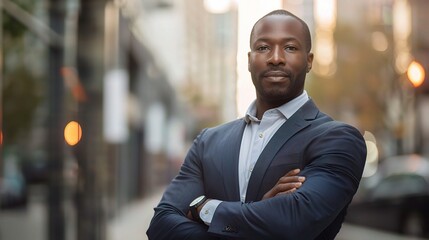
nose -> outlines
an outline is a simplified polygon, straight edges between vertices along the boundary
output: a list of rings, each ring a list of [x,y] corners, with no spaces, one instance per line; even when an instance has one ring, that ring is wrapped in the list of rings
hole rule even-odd
[[[267,59],[268,64],[277,65],[284,65],[286,60],[285,54],[284,50],[280,47],[274,47],[271,52],[269,58]]]

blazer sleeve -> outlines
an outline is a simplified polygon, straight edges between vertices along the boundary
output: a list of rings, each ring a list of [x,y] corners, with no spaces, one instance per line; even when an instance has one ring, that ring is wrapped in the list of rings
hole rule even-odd
[[[186,240],[217,239],[210,236],[206,229],[209,227],[191,220],[186,217],[188,210],[189,203],[197,197],[204,194],[202,175],[202,168],[201,163],[198,159],[199,152],[203,147],[200,142],[205,130],[204,129],[194,141],[187,155],[178,175],[170,184],[166,190],[160,202],[156,208],[154,216],[147,231],[147,237],[151,240],[188,239]]]
[[[362,174],[366,157],[366,144],[358,130],[346,124],[335,124],[318,133],[307,146],[303,155],[308,164],[303,169],[300,174],[306,177],[304,184],[295,193],[277,196],[269,199],[251,203],[229,202],[223,202],[218,206],[208,231],[219,235],[231,238],[260,239],[313,239],[323,232],[349,204],[358,187]]]

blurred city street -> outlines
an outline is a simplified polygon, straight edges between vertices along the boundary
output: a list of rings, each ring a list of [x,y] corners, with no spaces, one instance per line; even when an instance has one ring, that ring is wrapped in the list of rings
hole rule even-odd
[[[153,213],[153,208],[158,202],[162,194],[162,189],[161,189],[149,198],[143,200],[130,205],[120,213],[118,217],[109,224],[109,236],[108,240],[121,240],[125,239],[130,240],[147,240],[147,237],[145,233]],[[339,240],[424,240],[421,238],[396,235],[394,234],[345,223],[342,228],[336,239]]]
[[[33,239],[42,240],[47,239],[46,230],[45,228],[47,215],[46,214],[46,205],[45,200],[40,198],[41,194],[35,193],[33,198],[30,198],[27,208],[18,209],[14,209],[0,210],[0,239],[2,240],[23,239],[21,240],[29,239]]]
[[[26,209],[0,211],[0,240],[46,240],[46,231],[45,227],[46,219],[46,206],[39,192],[34,194],[34,198],[30,200],[30,203]],[[108,223],[106,240],[147,240],[146,232],[153,214],[153,209],[157,204],[162,196],[163,188],[160,188],[148,197],[130,204],[125,207]],[[336,240],[424,240],[421,238],[403,236],[355,225],[345,223],[337,236]],[[68,230],[69,234],[66,239],[75,239],[73,232]],[[36,189],[33,191],[41,191],[41,189]],[[71,228],[74,226],[67,226]],[[69,223],[74,221],[68,221]]]
[[[158,202],[162,194],[162,188],[159,191],[149,198],[143,200],[143,201],[134,203],[122,211],[118,218],[113,221],[109,224],[109,236],[108,240],[121,240],[125,239],[130,240],[147,240],[147,237],[145,233],[153,213],[153,208]],[[354,225],[345,223],[342,228],[336,239],[339,240],[423,240],[422,238],[418,238],[406,236],[402,236]]]
[[[353,126],[363,135],[367,149],[366,161],[360,186],[350,205],[346,221],[337,240],[418,240],[405,234],[429,237],[429,120],[429,27],[429,0],[121,0],[0,0],[0,144],[0,240],[145,240],[148,226],[164,188],[178,172],[195,137],[204,129],[242,118],[256,96],[249,65],[249,39],[253,24],[261,17],[274,9],[286,9],[307,23],[311,40],[312,65],[307,70],[305,90],[320,110],[335,119]]]
[[[43,186],[34,186],[29,189],[29,197],[27,205],[22,207],[7,209],[0,209],[0,240],[25,240],[29,239],[40,240],[47,240],[48,236],[47,232],[48,210],[46,195],[46,188]],[[63,204],[66,218],[67,225],[65,226],[66,230],[66,239],[69,240],[76,239],[76,233],[73,229],[76,227],[75,222],[76,219],[72,204],[72,203],[66,200]]]

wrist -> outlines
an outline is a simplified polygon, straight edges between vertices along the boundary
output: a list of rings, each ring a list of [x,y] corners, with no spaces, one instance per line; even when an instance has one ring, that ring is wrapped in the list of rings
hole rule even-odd
[[[191,214],[193,220],[200,222],[202,222],[202,221],[199,214],[202,208],[207,201],[207,198],[203,195],[198,197],[191,202],[189,206],[189,210]]]
[[[201,211],[204,206],[210,199],[206,198],[202,203],[201,205],[197,207],[197,211],[198,215],[199,215]]]

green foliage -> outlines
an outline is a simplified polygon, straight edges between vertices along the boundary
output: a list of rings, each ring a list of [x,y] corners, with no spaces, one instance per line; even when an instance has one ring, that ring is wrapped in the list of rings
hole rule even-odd
[[[3,17],[2,21],[3,25],[3,33],[5,37],[16,38],[22,37],[27,30],[25,26],[24,26],[12,16],[10,15],[5,11],[3,11]],[[30,13],[32,8],[33,9],[35,2],[34,0],[13,0],[13,3],[17,5],[22,9]]]
[[[29,30],[16,19],[4,11],[2,22],[3,26],[3,46],[4,62],[2,92],[2,110],[4,138],[5,145],[13,145],[18,143],[20,138],[25,138],[28,134],[33,122],[33,116],[42,98],[40,93],[41,87],[41,79],[39,79],[32,73],[30,63],[28,56],[35,53],[30,50],[34,49],[25,40]],[[33,0],[13,0],[12,2],[24,10],[31,14],[33,8],[36,2]]]
[[[3,125],[5,141],[7,143],[14,143],[21,134],[28,134],[29,129],[31,128],[32,118],[37,107],[41,100],[41,97],[38,90],[40,85],[36,82],[40,81],[34,77],[28,70],[23,67],[20,67],[11,72],[5,77],[5,81],[3,87]]]

